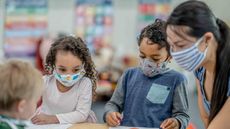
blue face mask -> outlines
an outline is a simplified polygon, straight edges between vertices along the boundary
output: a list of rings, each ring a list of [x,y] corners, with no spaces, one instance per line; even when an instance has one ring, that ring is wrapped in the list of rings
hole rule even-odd
[[[70,87],[77,83],[85,74],[85,72],[86,71],[82,70],[81,71],[77,73],[72,75],[68,74],[66,75],[62,75],[58,73],[54,70],[53,75],[54,73],[55,78],[62,84],[67,87]]]
[[[159,64],[156,63],[148,59],[144,59],[140,58],[140,67],[142,71],[144,74],[145,75],[149,77],[151,77],[155,76],[159,74],[161,74],[168,70],[167,65],[168,62],[166,61]]]
[[[204,53],[199,51],[198,46],[201,42],[203,38],[201,37],[202,38],[198,39],[196,43],[191,47],[187,49],[177,52],[173,52],[171,48],[170,52],[171,51],[172,58],[173,57],[177,64],[183,68],[184,69],[188,71],[195,71],[204,60],[206,56],[207,51],[207,47]]]

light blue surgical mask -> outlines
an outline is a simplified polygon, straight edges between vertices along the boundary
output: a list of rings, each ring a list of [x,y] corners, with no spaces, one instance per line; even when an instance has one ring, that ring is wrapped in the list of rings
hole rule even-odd
[[[85,74],[85,72],[86,71],[82,70],[79,72],[75,74],[61,74],[57,73],[54,69],[53,73],[56,79],[62,84],[67,87],[70,87],[77,83]]]
[[[140,67],[141,69],[144,74],[145,75],[149,77],[151,77],[155,76],[159,74],[161,74],[167,71],[168,70],[167,66],[168,62],[166,61],[163,62],[158,64],[154,62],[149,59],[146,58],[142,59],[144,58],[140,58]]]
[[[200,39],[199,38],[195,44],[191,47],[187,49],[181,51],[175,52],[173,52],[171,48],[170,52],[171,50],[171,54],[174,59],[179,66],[186,70],[192,72],[190,71],[195,71],[204,60],[206,56],[207,52],[207,47],[204,52],[199,51],[198,46],[201,42],[203,38],[202,36]]]

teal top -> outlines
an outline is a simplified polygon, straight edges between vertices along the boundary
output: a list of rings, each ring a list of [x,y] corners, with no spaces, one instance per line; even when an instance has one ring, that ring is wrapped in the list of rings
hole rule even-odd
[[[204,67],[200,67],[202,68],[197,69],[194,73],[196,77],[199,81],[201,93],[202,94],[203,104],[205,109],[208,114],[210,114],[211,104],[208,100],[206,96],[204,85],[205,73],[206,69]],[[229,75],[228,86],[227,92],[226,96],[229,97],[230,97],[230,77]]]

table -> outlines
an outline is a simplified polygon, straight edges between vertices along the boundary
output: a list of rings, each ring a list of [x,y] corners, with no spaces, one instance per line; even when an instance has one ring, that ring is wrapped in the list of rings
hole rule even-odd
[[[110,129],[108,128],[110,127],[105,124],[97,124],[87,123],[83,123],[81,124],[77,124],[73,125],[69,128],[67,129]]]
[[[105,124],[97,124],[87,123],[83,123],[81,124],[77,124],[73,125],[67,129],[110,129],[108,128],[110,127]],[[158,128],[150,128],[136,127],[129,127],[119,126],[121,127],[110,128],[113,129],[160,129]]]

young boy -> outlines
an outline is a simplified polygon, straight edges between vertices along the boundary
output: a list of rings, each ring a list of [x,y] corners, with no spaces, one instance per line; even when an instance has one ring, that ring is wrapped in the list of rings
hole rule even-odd
[[[21,61],[16,60],[12,60],[0,65],[0,121],[0,129],[23,129],[27,126],[28,122],[27,119],[32,116],[36,108],[37,103],[41,95],[43,87],[43,82],[41,73],[30,65],[31,64]]]
[[[104,119],[108,125],[112,126],[116,126],[120,125],[122,126],[141,127],[151,127],[167,129],[186,129],[189,120],[188,109],[188,102],[186,84],[187,86],[187,81],[183,75],[167,67],[167,64],[171,58],[170,56],[169,47],[166,40],[165,27],[165,22],[157,19],[154,24],[149,25],[142,30],[138,41],[140,57],[140,66],[135,68],[128,69],[122,76],[119,81],[116,89],[110,101],[106,104],[105,109]]]

